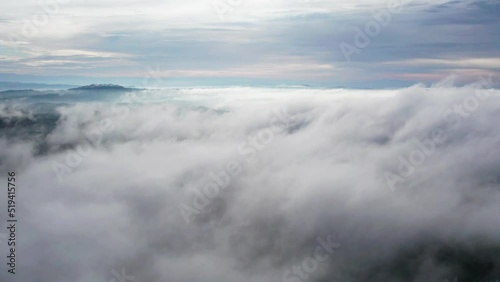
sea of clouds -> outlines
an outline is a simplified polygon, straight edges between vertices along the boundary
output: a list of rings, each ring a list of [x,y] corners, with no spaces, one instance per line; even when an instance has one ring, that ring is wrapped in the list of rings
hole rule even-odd
[[[0,96],[0,183],[7,183],[7,170],[17,173],[18,224],[18,272],[14,277],[6,271],[5,258],[1,259],[0,281],[49,282],[165,282],[262,282],[393,281],[397,282],[485,281],[500,280],[500,91],[489,88],[486,80],[462,87],[454,87],[444,82],[428,88],[422,85],[392,90],[364,90],[285,88],[227,88],[143,90],[93,93],[69,91],[18,92]],[[7,253],[7,244],[0,237],[0,253]],[[0,209],[6,211],[5,190],[1,196]],[[2,211],[0,222],[5,223],[8,216]]]

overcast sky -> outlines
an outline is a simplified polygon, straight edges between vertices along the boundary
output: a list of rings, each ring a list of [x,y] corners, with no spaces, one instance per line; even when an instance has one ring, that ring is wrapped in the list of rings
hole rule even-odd
[[[99,0],[45,0],[40,4],[38,0],[2,1],[0,12],[0,81],[29,81],[59,83],[102,82],[106,81],[139,84],[148,76],[161,77],[161,83],[168,85],[169,81],[180,81],[224,83],[303,83],[332,86],[363,86],[386,87],[437,81],[451,74],[459,74],[464,81],[491,74],[497,76],[500,68],[500,6],[496,0],[472,0],[458,1],[436,0],[407,0],[399,5],[390,3],[395,1],[363,0],[358,1],[288,0],[219,0],[125,0],[121,1]],[[369,42],[362,42],[362,36],[367,36]]]

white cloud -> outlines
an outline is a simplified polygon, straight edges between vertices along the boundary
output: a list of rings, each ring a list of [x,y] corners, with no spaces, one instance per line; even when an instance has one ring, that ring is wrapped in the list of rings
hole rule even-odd
[[[472,262],[477,257],[498,267],[498,261],[482,243],[498,247],[498,218],[500,156],[497,152],[500,132],[494,121],[498,119],[498,90],[494,90],[457,128],[449,128],[456,123],[442,119],[441,112],[477,94],[475,86],[460,88],[445,87],[427,88],[416,86],[407,89],[375,91],[357,90],[234,88],[149,90],[139,104],[128,104],[129,113],[108,103],[80,103],[67,105],[57,110],[62,117],[50,134],[37,140],[49,149],[41,155],[32,156],[34,145],[19,126],[12,140],[2,137],[2,170],[16,169],[20,176],[19,205],[23,227],[19,231],[19,274],[23,281],[107,281],[111,279],[111,269],[124,269],[138,281],[280,281],[283,272],[313,253],[316,237],[336,232],[341,248],[310,277],[310,281],[330,280],[349,281],[348,276],[370,277],[369,281],[441,281],[450,275],[471,275],[461,263]],[[243,170],[190,225],[185,224],[178,205],[193,202],[193,189],[201,189],[210,179],[208,173],[220,171],[231,160],[239,161]],[[392,194],[384,178],[384,172],[398,170],[400,155],[405,157],[415,149],[414,140],[426,139],[436,127],[445,129],[449,138]],[[87,135],[105,120],[112,121],[112,127],[74,169],[59,182],[52,168],[53,161],[65,162],[71,147],[83,143]],[[291,122],[261,150],[239,154],[238,147],[269,125],[273,112],[285,107]],[[411,269],[406,279],[396,270],[407,267]],[[487,277],[498,273],[498,268],[478,274]],[[124,96],[114,97],[113,103],[131,101]],[[439,252],[448,252],[452,254],[444,262]],[[251,152],[255,152],[255,161],[247,162]],[[469,256],[454,257],[454,253],[466,252]],[[7,279],[7,273],[1,272],[0,279]]]

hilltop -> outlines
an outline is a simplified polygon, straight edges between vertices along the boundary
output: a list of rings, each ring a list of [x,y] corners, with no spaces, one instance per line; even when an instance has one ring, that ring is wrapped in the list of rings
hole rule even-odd
[[[74,88],[67,89],[70,90],[128,90],[129,88],[124,87],[120,85],[110,84],[90,84],[92,85],[88,85]]]

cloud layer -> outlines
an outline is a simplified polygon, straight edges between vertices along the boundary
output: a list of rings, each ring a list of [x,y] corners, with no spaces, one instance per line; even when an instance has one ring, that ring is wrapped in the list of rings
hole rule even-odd
[[[3,100],[1,109],[1,171],[17,170],[19,185],[19,272],[15,278],[22,282],[47,281],[110,281],[123,270],[136,281],[419,281],[441,281],[458,277],[459,281],[491,281],[499,278],[500,226],[497,221],[499,210],[500,130],[494,121],[499,119],[499,90],[480,89],[480,84],[457,88],[445,83],[429,88],[417,85],[406,89],[378,91],[244,88],[151,90],[129,93],[102,93],[91,99],[64,91]],[[391,188],[385,176],[389,172],[397,175],[402,158],[407,160],[436,130],[441,130],[446,137],[413,173]],[[207,184],[215,182],[210,175],[227,171],[228,163],[238,164],[238,173],[207,200],[208,204],[195,212],[187,223],[181,211],[184,204],[195,209]],[[292,271],[315,253],[319,238],[329,238],[340,246],[303,279]],[[2,270],[0,280],[13,282],[11,275]],[[70,170],[54,170],[54,163]]]

